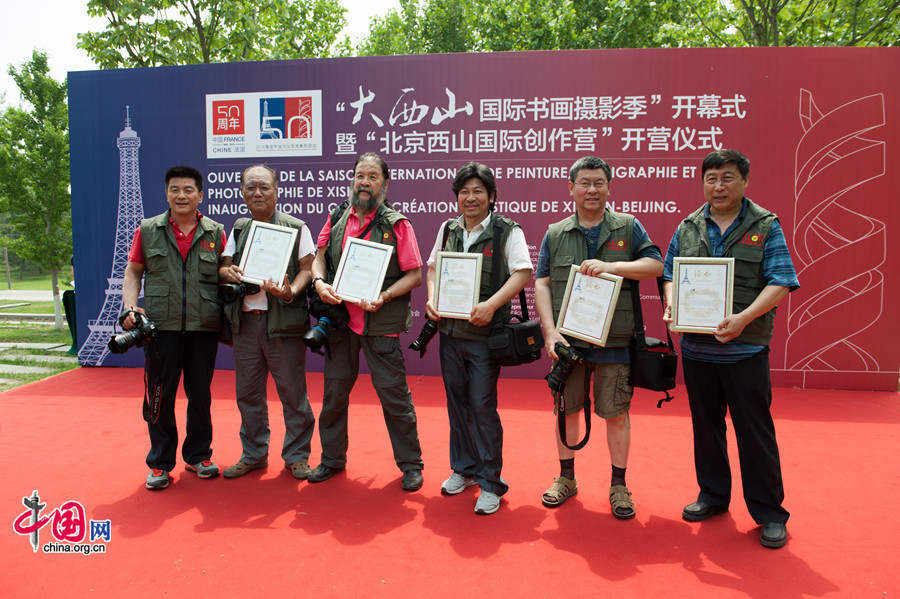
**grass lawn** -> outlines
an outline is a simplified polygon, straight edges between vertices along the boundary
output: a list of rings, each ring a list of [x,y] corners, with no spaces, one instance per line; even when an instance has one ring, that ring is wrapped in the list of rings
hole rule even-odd
[[[35,276],[28,276],[21,280],[18,280],[16,275],[11,276],[12,290],[52,290],[51,281],[51,276],[47,274]],[[58,281],[60,293],[68,289],[73,289],[68,284],[71,279],[70,269],[68,267],[58,274]],[[0,289],[7,289],[7,284],[6,275],[0,267]]]
[[[54,314],[54,306],[52,301],[46,302],[37,301],[35,302],[28,302],[28,305],[8,308],[3,308],[2,313],[16,313],[39,314]],[[0,307],[8,304],[23,303],[16,300],[5,300],[0,302]]]
[[[23,323],[25,324],[15,323],[16,324],[0,322],[0,342],[5,343],[18,342],[23,343],[27,342],[34,343],[49,343],[72,344],[72,339],[68,327],[58,331],[53,328],[52,325]]]
[[[45,368],[47,372],[39,373],[0,372],[0,392],[78,367],[77,359],[65,352],[24,349],[7,349],[0,352],[0,370],[3,364],[37,366]],[[72,341],[68,328],[58,331],[51,325],[26,323],[16,324],[0,322],[0,343],[50,343],[70,345]],[[72,359],[62,362],[44,362],[37,359],[42,355],[51,355],[55,357],[67,357]]]

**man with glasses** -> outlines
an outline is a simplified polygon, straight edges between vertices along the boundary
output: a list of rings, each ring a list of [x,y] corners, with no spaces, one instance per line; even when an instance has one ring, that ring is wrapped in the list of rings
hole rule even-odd
[[[401,486],[405,491],[417,491],[423,484],[421,450],[418,436],[416,415],[406,378],[406,371],[398,335],[410,326],[410,291],[421,284],[421,260],[415,235],[408,219],[390,207],[386,195],[390,180],[390,172],[384,160],[376,153],[364,153],[356,160],[349,201],[340,205],[327,219],[318,237],[318,252],[312,264],[312,285],[322,301],[332,305],[345,304],[349,317],[349,325],[333,329],[329,334],[324,369],[324,393],[319,425],[322,454],[321,463],[307,476],[310,483],[323,482],[345,469],[348,440],[347,428],[349,396],[357,378],[360,349],[364,353],[371,372],[372,382],[381,403],[397,467],[403,472]],[[393,246],[381,292],[374,301],[344,302],[332,286],[344,247],[351,236]]]
[[[580,412],[584,407],[592,378],[595,413],[606,420],[607,443],[612,469],[609,497],[613,517],[630,520],[636,513],[625,479],[630,442],[629,410],[633,389],[629,381],[629,344],[634,331],[631,281],[657,277],[662,273],[662,256],[639,221],[631,215],[616,213],[607,207],[611,169],[608,163],[599,158],[588,156],[575,161],[570,170],[568,188],[577,210],[574,214],[550,226],[542,241],[535,278],[535,303],[543,328],[547,352],[554,360],[558,359],[555,349],[557,342],[577,348],[586,360],[574,368],[566,383],[564,392],[566,435],[568,445],[576,444],[580,436]],[[608,273],[624,277],[606,346],[601,347],[559,334],[556,325],[572,263],[580,266],[580,273],[591,276]],[[542,497],[542,504],[552,508],[558,507],[578,491],[574,471],[574,451],[564,444],[557,429],[557,446],[560,463],[560,474]]]
[[[761,527],[760,544],[770,548],[784,547],[787,539],[786,523],[790,515],[782,506],[784,495],[778,448],[770,409],[772,396],[768,352],[773,330],[776,305],[799,284],[777,216],[744,197],[750,174],[750,161],[738,151],[722,149],[709,153],[703,161],[701,173],[706,204],[683,220],[672,238],[666,255],[664,272],[666,304],[663,321],[672,324],[671,312],[673,259],[677,256],[700,257],[734,257],[735,263],[732,315],[721,321],[713,335],[687,333],[682,336],[681,349],[684,376],[692,417],[695,469],[700,492],[696,501],[684,507],[682,518],[694,523],[728,511],[731,492],[731,472],[727,453],[725,413],[730,412],[738,447],[744,498],[751,516]]]
[[[286,467],[295,479],[306,479],[310,470],[308,461],[314,426],[314,416],[308,400],[305,367],[306,348],[302,339],[309,323],[305,291],[311,279],[310,267],[316,252],[312,237],[305,223],[276,209],[278,190],[276,173],[265,165],[253,165],[241,173],[241,193],[252,217],[237,220],[226,244],[219,276],[222,282],[240,285],[242,272],[239,267],[253,220],[296,229],[297,233],[284,281],[265,281],[260,287],[225,305],[225,313],[233,332],[236,397],[241,416],[240,434],[242,453],[239,461],[224,470],[224,478],[236,478],[267,465],[270,433],[268,421],[267,394],[268,372],[272,374],[282,406],[285,425],[285,436],[281,454]]]

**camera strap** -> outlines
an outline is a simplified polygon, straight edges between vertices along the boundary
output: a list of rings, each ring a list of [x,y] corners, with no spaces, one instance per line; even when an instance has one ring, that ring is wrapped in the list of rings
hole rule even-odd
[[[552,393],[557,403],[557,407],[558,430],[560,440],[564,446],[571,450],[578,450],[584,447],[587,443],[589,439],[591,430],[591,417],[590,380],[593,373],[593,368],[586,365],[586,369],[584,379],[584,406],[585,434],[583,439],[575,445],[569,445],[567,438],[566,415],[565,390],[565,382],[561,391]]]
[[[492,214],[492,251],[493,255],[492,270],[492,293],[496,293],[501,288],[500,277],[500,273],[504,263],[504,250],[499,243],[502,237],[503,229],[496,214]],[[522,322],[528,321],[529,317],[526,300],[526,296],[523,288],[519,293],[519,301],[522,318]],[[494,321],[496,323],[496,314]]]

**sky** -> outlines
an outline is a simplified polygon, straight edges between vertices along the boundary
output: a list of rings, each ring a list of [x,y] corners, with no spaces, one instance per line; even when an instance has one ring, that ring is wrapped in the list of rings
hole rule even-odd
[[[0,0],[0,14],[15,15],[13,25],[8,25],[0,38],[0,94],[0,108],[19,104],[18,88],[7,72],[11,64],[17,68],[30,59],[33,49],[37,48],[48,55],[51,76],[59,80],[64,79],[68,71],[92,70],[97,68],[84,51],[76,47],[78,32],[99,31],[105,27],[105,20],[91,18],[86,13],[86,0],[31,0],[25,4],[18,0]],[[349,22],[338,38],[349,35],[354,43],[366,33],[371,16],[384,14],[394,7],[400,6],[397,0],[384,1],[360,0],[339,0],[347,10],[345,16]]]

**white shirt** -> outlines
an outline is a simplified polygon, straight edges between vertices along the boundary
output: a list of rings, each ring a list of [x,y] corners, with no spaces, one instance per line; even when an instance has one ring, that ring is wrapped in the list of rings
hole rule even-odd
[[[507,265],[508,275],[523,269],[534,270],[524,233],[520,227],[516,227],[511,230],[504,247],[504,255]],[[492,212],[485,219],[473,228],[471,232],[466,230],[464,216],[460,215],[456,220],[463,227],[463,251],[467,251],[479,238],[482,232],[491,226]],[[432,268],[436,265],[437,254],[441,249],[442,236],[448,222],[444,221],[439,229],[434,245],[427,261],[428,267]]]
[[[243,311],[258,310],[268,310],[268,301],[266,292],[261,289],[258,293],[244,297],[242,308]],[[316,249],[310,232],[305,223],[300,230],[300,241],[298,251],[298,260],[315,253]],[[236,249],[236,242],[234,238],[234,230],[232,228],[221,256],[233,257]]]

